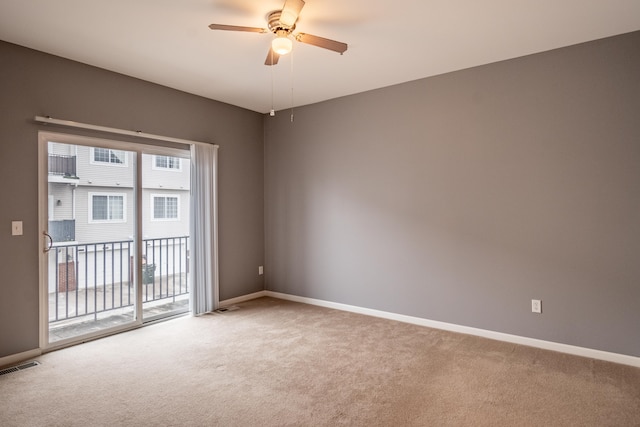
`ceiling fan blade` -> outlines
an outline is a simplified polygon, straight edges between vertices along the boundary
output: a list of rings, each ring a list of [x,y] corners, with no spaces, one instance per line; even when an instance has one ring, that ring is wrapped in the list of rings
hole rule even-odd
[[[298,18],[301,11],[305,4],[304,0],[286,0],[282,10],[280,18],[280,22],[285,25],[291,27],[295,24]]]
[[[278,62],[280,56],[279,54],[275,52],[270,47],[267,57],[265,61],[265,65],[269,66],[276,65]]]
[[[239,31],[265,33],[269,31],[264,28],[253,27],[239,26],[228,25],[214,24],[209,24],[209,28],[213,30]]]
[[[333,40],[304,33],[300,33],[295,36],[296,40],[300,42],[312,45],[330,50],[343,54],[347,50],[348,46],[347,44]]]

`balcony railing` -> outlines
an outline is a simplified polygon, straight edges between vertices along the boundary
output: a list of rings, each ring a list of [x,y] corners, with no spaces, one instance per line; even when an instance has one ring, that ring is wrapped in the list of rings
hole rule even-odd
[[[48,154],[48,173],[54,175],[61,175],[67,177],[77,177],[76,172],[76,156],[64,155]]]
[[[135,290],[134,244],[132,240],[79,244],[56,245],[49,253],[49,323],[76,318],[90,316],[97,320],[99,314],[114,310],[134,306]],[[142,280],[142,303],[160,301],[175,302],[189,293],[188,286],[188,236],[143,239]]]

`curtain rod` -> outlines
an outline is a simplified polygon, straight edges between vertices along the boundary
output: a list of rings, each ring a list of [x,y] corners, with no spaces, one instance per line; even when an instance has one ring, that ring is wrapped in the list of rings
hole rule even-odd
[[[189,145],[194,144],[199,144],[218,147],[218,145],[204,142],[183,139],[151,134],[140,131],[133,131],[109,127],[94,125],[66,120],[55,119],[48,116],[35,116],[35,121],[46,124],[52,124],[70,127],[93,130],[110,133],[117,134],[139,137],[150,139],[172,142],[185,144]]]

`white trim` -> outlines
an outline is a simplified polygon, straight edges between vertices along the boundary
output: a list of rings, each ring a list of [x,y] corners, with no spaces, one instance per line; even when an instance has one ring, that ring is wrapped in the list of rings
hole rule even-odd
[[[60,183],[67,184],[76,185],[80,182],[80,178],[75,178],[67,177],[60,175],[48,175],[48,182],[51,183]]]
[[[134,307],[135,311],[135,323],[142,326],[143,320],[143,275],[141,265],[143,257],[143,217],[144,213],[143,206],[143,191],[142,187],[143,175],[143,152],[137,151],[134,158],[134,169],[135,177],[133,201],[134,203],[134,214],[133,221],[135,248],[134,268],[135,276],[135,280],[134,293],[136,302]]]
[[[461,333],[553,351],[637,367],[640,367],[640,358],[632,356],[546,341],[463,326],[442,322],[370,309],[338,303],[286,294],[272,291],[259,291],[254,293],[221,301],[218,305],[222,307],[236,304],[263,297],[269,297],[313,305],[398,321],[452,332]],[[9,365],[43,354],[41,348],[0,358],[0,368]]]
[[[225,300],[219,302],[219,307],[224,307],[244,302],[262,297],[268,296],[267,293],[269,291],[260,291],[254,293],[241,296]]]
[[[10,367],[11,366],[35,357],[42,355],[42,350],[38,348],[39,349],[35,349],[19,353],[14,354],[0,358],[0,368]]]
[[[47,180],[48,176],[48,154],[49,138],[50,134],[40,131],[38,133],[38,244],[38,260],[39,264],[38,273],[39,281],[38,285],[39,303],[39,345],[41,349],[48,345],[49,333],[48,309],[49,305],[48,296],[48,280],[49,276],[48,267],[48,253],[44,251],[49,242],[43,233],[48,232],[48,184]]]
[[[605,361],[637,367],[640,367],[640,357],[608,352],[604,351],[531,338],[492,331],[410,316],[333,302],[270,291],[265,291],[264,296],[276,298],[350,312],[423,326],[453,332],[466,334],[522,345]]]
[[[76,335],[72,337],[51,342],[42,351],[43,354],[69,347],[79,344],[107,337],[122,332],[127,332],[142,327],[143,323],[138,319],[134,319],[118,325],[107,328],[101,329],[81,335]]]

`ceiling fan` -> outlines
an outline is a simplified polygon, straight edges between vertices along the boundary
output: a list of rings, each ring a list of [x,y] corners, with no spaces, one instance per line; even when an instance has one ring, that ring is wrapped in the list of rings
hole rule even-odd
[[[210,29],[215,30],[236,31],[266,33],[271,32],[276,36],[273,40],[265,62],[268,66],[277,64],[280,56],[289,53],[292,48],[292,38],[297,41],[337,52],[343,54],[347,49],[347,44],[333,40],[304,33],[294,33],[300,12],[305,4],[305,0],[285,0],[282,10],[270,12],[267,16],[268,27],[264,28],[240,26],[215,24],[208,25]]]

